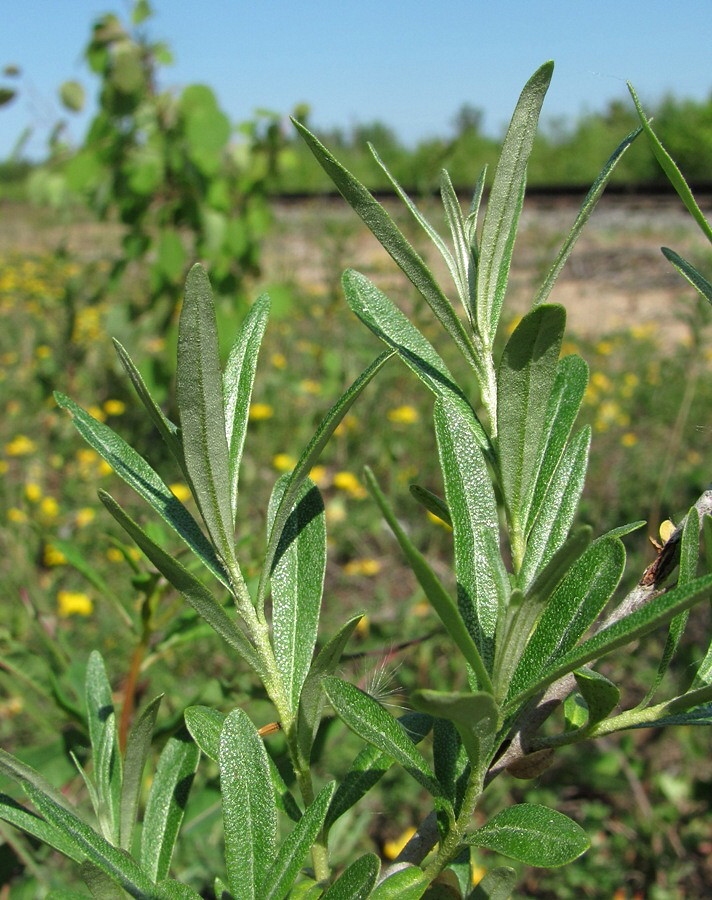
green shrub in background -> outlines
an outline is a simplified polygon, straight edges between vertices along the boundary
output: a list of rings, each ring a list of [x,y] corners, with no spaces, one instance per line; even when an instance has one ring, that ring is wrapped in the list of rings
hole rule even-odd
[[[64,395],[57,398],[85,439],[146,502],[191,551],[191,563],[169,553],[105,491],[101,501],[156,568],[251,669],[272,704],[289,753],[289,771],[278,770],[264,743],[270,727],[259,729],[240,706],[225,715],[208,706],[192,706],[160,754],[140,825],[136,817],[160,699],[150,702],[123,741],[103,661],[95,652],[87,665],[85,717],[94,759],[91,770],[81,767],[95,814],[91,824],[34,769],[2,751],[1,771],[22,786],[34,809],[5,794],[0,799],[1,817],[73,859],[94,896],[194,897],[212,885],[220,897],[508,897],[514,888],[516,872],[497,863],[473,886],[472,846],[533,866],[555,867],[573,861],[588,848],[586,833],[571,819],[550,807],[527,802],[506,806],[482,821],[482,793],[502,773],[529,780],[545,769],[557,749],[634,728],[710,724],[712,677],[706,639],[692,684],[676,696],[659,699],[659,687],[682,638],[689,610],[709,596],[709,529],[710,493],[703,493],[628,595],[618,595],[626,555],[621,538],[643,524],[624,525],[594,539],[590,527],[574,525],[586,473],[590,431],[574,426],[587,382],[587,365],[576,353],[560,358],[566,316],[562,307],[547,303],[549,292],[615,166],[636,135],[624,139],[597,180],[529,310],[499,352],[495,344],[525,189],[527,163],[553,67],[547,63],[532,76],[519,99],[501,154],[483,221],[478,221],[484,174],[465,217],[445,173],[441,190],[452,246],[438,235],[396,183],[394,187],[445,258],[463,316],[383,208],[303,126],[296,126],[324,169],[419,291],[470,369],[470,380],[460,385],[423,333],[373,283],[354,271],[344,273],[343,288],[351,309],[388,347],[332,406],[291,472],[278,479],[269,504],[266,548],[258,579],[250,587],[234,539],[236,525],[255,516],[241,505],[239,473],[257,357],[270,307],[266,296],[255,301],[221,371],[214,299],[204,269],[194,266],[188,277],[179,328],[176,397],[180,424],[165,417],[121,344],[116,351],[144,407],[189,485],[202,525],[138,451]],[[327,547],[323,501],[308,473],[361,391],[397,355],[434,394],[434,423],[444,497],[416,485],[411,492],[432,514],[453,528],[453,586],[443,582],[413,543],[371,471],[365,472],[369,488],[443,626],[460,676],[444,690],[423,683],[407,698],[415,709],[396,720],[375,698],[335,675],[359,617],[351,618],[326,639],[317,640]],[[384,870],[372,852],[355,857],[337,874],[330,866],[340,819],[397,764],[431,808],[394,867]],[[201,752],[219,766],[225,862],[218,872],[192,872],[182,884],[170,878],[171,859]],[[321,785],[312,762],[328,706],[365,743],[342,779]],[[616,685],[591,665],[659,629],[668,629],[659,665],[646,683]],[[338,766],[339,750],[326,746],[320,764]],[[701,275],[683,261],[677,265],[699,288]],[[645,694],[636,706],[625,705],[631,687]]]
[[[53,159],[33,176],[33,192],[48,199],[79,195],[101,219],[118,220],[124,228],[120,257],[113,262],[108,275],[96,291],[98,296],[113,288],[128,272],[134,280],[142,271],[141,290],[133,290],[123,308],[131,323],[150,313],[146,327],[152,334],[163,333],[173,320],[190,262],[198,256],[209,265],[215,291],[220,298],[244,296],[245,281],[258,271],[260,243],[272,219],[265,194],[277,171],[282,135],[277,117],[266,113],[240,127],[240,142],[233,143],[233,128],[209,87],[195,83],[176,93],[160,88],[160,69],[172,60],[167,45],[148,40],[144,27],[152,12],[149,2],[140,0],[132,8],[130,29],[111,13],[96,20],[85,54],[91,70],[99,79],[98,110],[78,151],[67,151],[56,138]],[[59,91],[63,105],[70,111],[79,111],[85,103],[85,90],[79,82],[65,82]]]

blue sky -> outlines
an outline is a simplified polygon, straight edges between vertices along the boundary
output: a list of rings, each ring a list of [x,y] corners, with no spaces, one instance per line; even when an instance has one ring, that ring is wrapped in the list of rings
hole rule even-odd
[[[176,63],[165,72],[164,85],[177,87],[199,81],[213,87],[225,112],[237,123],[261,106],[286,115],[300,102],[309,103],[315,127],[344,127],[379,120],[387,122],[406,143],[449,133],[455,112],[466,102],[484,110],[484,129],[499,136],[507,122],[521,87],[540,63],[553,58],[557,64],[543,114],[544,120],[603,109],[610,99],[627,97],[625,82],[632,81],[644,103],[651,104],[668,92],[681,97],[707,98],[712,92],[712,4],[707,0],[524,0],[361,0],[357,2],[278,0],[153,0],[155,15],[150,24],[151,36],[165,40],[173,50]],[[124,15],[130,5],[122,0],[4,0],[0,36],[0,67],[13,62],[23,68],[22,97],[0,111],[0,160],[6,157],[25,126],[34,128],[33,154],[42,153],[49,130],[60,114],[55,88],[65,79],[82,80],[91,99],[97,86],[81,57],[93,19],[108,10]],[[71,136],[79,141],[87,116],[72,119]]]

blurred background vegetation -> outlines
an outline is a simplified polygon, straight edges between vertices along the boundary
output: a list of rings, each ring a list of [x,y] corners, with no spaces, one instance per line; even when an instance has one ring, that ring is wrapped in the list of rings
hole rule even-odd
[[[266,288],[274,307],[260,362],[244,464],[239,553],[252,579],[264,540],[266,501],[277,474],[290,468],[330,403],[380,350],[372,336],[353,322],[341,299],[339,278],[346,265],[364,270],[408,309],[445,356],[448,352],[420,303],[344,205],[324,196],[332,187],[280,115],[263,113],[236,129],[208,87],[189,86],[177,94],[160,91],[158,73],[170,50],[135,30],[151,15],[148,3],[138,2],[128,24],[109,14],[90,27],[86,59],[100,86],[100,105],[81,148],[64,145],[59,126],[42,163],[28,162],[18,151],[0,165],[0,582],[0,741],[81,802],[86,800],[67,751],[85,756],[86,737],[79,709],[85,660],[95,646],[104,653],[127,718],[133,707],[165,690],[160,736],[170,733],[188,704],[245,705],[260,726],[272,713],[245,673],[118,533],[95,498],[100,486],[133,508],[130,493],[80,440],[52,401],[53,388],[67,393],[145,452],[177,494],[186,492],[120,373],[109,336],[125,344],[152,389],[170,412],[176,320],[186,268],[198,257],[206,263],[215,287],[226,350],[250,300]],[[603,200],[552,297],[567,305],[572,329],[566,350],[581,352],[593,372],[584,413],[595,429],[589,479],[581,514],[598,532],[645,517],[653,536],[662,518],[679,518],[709,482],[712,347],[708,312],[659,254],[659,243],[672,244],[703,271],[712,271],[712,257],[675,199],[625,195]],[[327,632],[351,610],[368,610],[345,674],[396,708],[415,684],[441,687],[461,684],[433,617],[360,483],[362,465],[372,465],[420,547],[445,579],[450,566],[449,534],[409,499],[411,481],[439,491],[430,397],[394,362],[348,416],[313,476],[325,495],[331,544],[324,621]],[[673,729],[660,735],[641,731],[590,747],[570,748],[534,784],[498,779],[485,800],[489,809],[524,797],[566,810],[593,835],[593,849],[578,863],[555,873],[524,872],[522,895],[541,897],[703,897],[712,885],[709,740],[705,731]],[[371,140],[392,172],[435,215],[431,195],[443,166],[462,190],[471,190],[483,165],[497,162],[498,141],[482,133],[480,111],[466,106],[458,113],[452,135],[405,148],[385,122],[319,135],[341,161],[376,191],[387,187],[365,144]],[[623,100],[598,113],[544,128],[534,152],[529,181],[535,188],[587,187],[615,147],[637,125],[633,104]],[[548,194],[527,201],[514,259],[509,325],[523,311],[576,214],[576,201]],[[356,842],[389,856],[420,817],[420,798],[394,771],[381,791],[346,818],[335,845],[336,863],[350,858]],[[669,98],[652,110],[657,133],[690,181],[705,185],[712,171],[712,104]],[[201,890],[215,861],[220,824],[215,772],[208,765],[193,796],[177,872]],[[0,896],[36,898],[67,877],[62,865],[8,828],[0,825]],[[632,703],[641,697],[661,652],[662,638],[609,661],[613,679],[629,682]],[[653,192],[664,180],[645,144],[637,141],[616,171],[615,185]],[[337,722],[326,720],[318,771],[345,770],[359,746]],[[623,589],[635,584],[653,552],[637,533],[628,539],[631,563]],[[706,641],[684,647],[670,678],[684,685]],[[82,105],[82,88],[73,82],[60,87],[68,110]],[[420,250],[426,243],[393,203],[393,213]],[[6,70],[0,99],[11,103],[17,72]],[[700,609],[692,633],[710,633],[709,609]],[[279,734],[268,745],[279,764],[283,755]],[[154,535],[177,551],[157,524]],[[305,107],[294,113],[309,125]]]

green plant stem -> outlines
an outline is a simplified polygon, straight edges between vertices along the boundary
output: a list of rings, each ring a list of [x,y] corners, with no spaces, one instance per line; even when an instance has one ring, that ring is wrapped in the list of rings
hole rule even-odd
[[[486,764],[471,773],[463,798],[459,815],[441,843],[436,858],[425,870],[425,875],[431,883],[457,855],[461,848],[463,836],[470,825],[478,802],[482,794],[487,766]]]

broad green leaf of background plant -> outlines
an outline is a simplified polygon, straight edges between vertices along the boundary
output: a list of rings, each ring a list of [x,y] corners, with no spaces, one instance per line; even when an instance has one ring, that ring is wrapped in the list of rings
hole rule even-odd
[[[236,520],[239,471],[248,423],[250,404],[259,351],[269,315],[269,297],[264,293],[253,304],[241,327],[227,361],[223,376],[224,404],[225,409],[226,435],[229,452],[229,472],[233,520]]]
[[[473,769],[479,771],[491,752],[495,735],[500,724],[499,717],[499,708],[491,694],[484,693],[450,692],[421,689],[412,693],[412,701],[416,708],[433,716],[453,722],[459,733]]]
[[[205,270],[196,263],[188,275],[179,325],[176,383],[176,398],[180,415],[181,431],[185,461],[198,505],[209,533],[228,569],[234,571],[238,568],[234,548],[234,529],[229,472],[229,460],[216,317],[211,287]]]
[[[218,559],[212,546],[193,517],[186,508],[170,490],[150,465],[113,430],[95,419],[67,397],[56,392],[55,398],[59,406],[69,413],[77,430],[87,442],[115,471],[131,487],[169,524],[219,581],[228,588],[229,578],[222,564]]]
[[[235,709],[227,716],[221,733],[219,753],[227,874],[230,891],[234,897],[262,900],[259,888],[264,882],[276,852],[277,820],[266,749],[249,717],[241,709]]]
[[[568,817],[554,810],[536,804],[519,804],[510,807],[495,815],[483,826],[467,836],[468,843],[489,849],[508,857],[532,866],[547,867],[558,867],[573,861],[590,848],[590,841],[581,827]]]
[[[120,825],[120,801],[122,785],[122,759],[119,751],[112,693],[102,657],[96,650],[90,654],[86,674],[85,695],[87,722],[92,750],[94,781],[98,806],[96,814],[103,835],[114,845],[119,845]]]
[[[316,642],[326,563],[326,532],[324,504],[317,486],[307,477],[303,484],[294,506],[285,524],[276,550],[271,575],[272,607],[272,638],[276,662],[292,711],[296,713],[302,688],[311,664]],[[283,476],[276,484],[269,505],[268,519],[271,527],[282,496],[288,484],[289,476]]]
[[[372,698],[356,687],[334,676],[326,676],[324,680],[324,689],[329,701],[339,716],[349,728],[366,741],[394,759],[431,794],[436,798],[442,797],[442,791],[426,760],[416,749],[403,727],[382,707]]]
[[[488,200],[481,236],[477,282],[477,305],[476,320],[478,332],[489,349],[493,346],[507,284],[513,248],[523,201],[526,182],[527,165],[536,133],[540,110],[553,73],[553,62],[547,62],[535,72],[524,87],[516,107],[504,141]]]
[[[445,364],[430,343],[399,309],[368,278],[353,270],[347,270],[341,278],[347,302],[352,310],[370,330],[396,352],[404,362],[436,396],[450,397],[454,402],[470,409],[474,426],[473,437],[491,458],[492,452],[489,440],[466,398]]]
[[[140,858],[142,867],[156,882],[167,878],[172,856],[184,815],[187,800],[201,752],[184,727],[169,739],[159,758],[146,805],[141,836]]]
[[[450,398],[441,397],[435,402],[434,421],[446,498],[453,526],[455,569],[459,610],[488,668],[492,667],[496,628],[505,610],[509,595],[509,580],[501,555],[498,511],[491,480],[484,454],[472,442],[474,417],[463,404],[454,404]]]
[[[539,470],[543,442],[547,428],[546,416],[556,375],[559,354],[566,321],[565,311],[562,306],[541,305],[522,319],[507,342],[498,370],[497,409],[498,437],[497,443],[502,492],[511,528],[515,573],[521,568],[525,547],[525,531]]]

